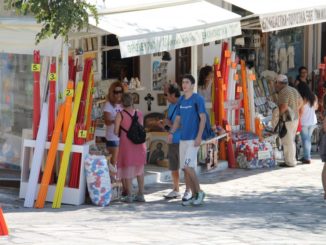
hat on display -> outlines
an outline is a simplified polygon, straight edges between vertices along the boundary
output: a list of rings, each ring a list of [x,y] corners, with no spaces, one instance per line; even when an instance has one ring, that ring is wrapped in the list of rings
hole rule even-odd
[[[277,82],[284,83],[288,83],[288,77],[286,75],[280,74],[279,74],[276,79]]]

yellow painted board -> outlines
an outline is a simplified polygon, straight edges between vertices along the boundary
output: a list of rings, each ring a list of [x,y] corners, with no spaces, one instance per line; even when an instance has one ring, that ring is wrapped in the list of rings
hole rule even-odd
[[[80,81],[81,82],[78,82],[76,91],[72,115],[70,121],[66,140],[61,161],[58,179],[56,188],[53,200],[52,208],[60,208],[63,194],[69,161],[73,140],[75,125],[76,125],[77,115],[80,103],[83,86],[84,82]]]

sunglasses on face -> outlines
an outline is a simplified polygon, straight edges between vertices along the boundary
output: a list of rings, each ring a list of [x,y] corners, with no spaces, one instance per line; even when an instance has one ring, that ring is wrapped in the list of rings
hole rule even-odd
[[[120,90],[119,91],[115,91],[112,93],[117,94],[122,94],[124,92]]]

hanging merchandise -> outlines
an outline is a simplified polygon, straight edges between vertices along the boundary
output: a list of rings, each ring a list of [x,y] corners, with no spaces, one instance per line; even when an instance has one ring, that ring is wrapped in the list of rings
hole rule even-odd
[[[250,130],[251,132],[255,132],[255,109],[254,98],[254,94],[253,81],[257,79],[256,78],[254,72],[250,69],[247,68],[247,73],[248,77],[247,77],[248,95],[249,104],[250,118]]]
[[[247,79],[246,64],[244,60],[242,60],[240,61],[241,65],[241,74],[242,82],[243,100],[244,113],[245,125],[245,129],[248,133],[249,132],[251,128],[250,123],[250,118],[249,103],[248,99],[249,101],[247,86]]]

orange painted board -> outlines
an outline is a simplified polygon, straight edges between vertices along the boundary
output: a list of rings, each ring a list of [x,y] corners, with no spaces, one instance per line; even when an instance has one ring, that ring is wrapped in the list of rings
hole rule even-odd
[[[48,187],[52,173],[55,161],[58,146],[60,138],[60,135],[63,123],[65,111],[65,107],[64,105],[60,105],[58,117],[55,126],[52,137],[51,142],[46,161],[45,166],[44,172],[42,178],[38,195],[35,205],[36,208],[44,208],[44,205],[48,189]]]

